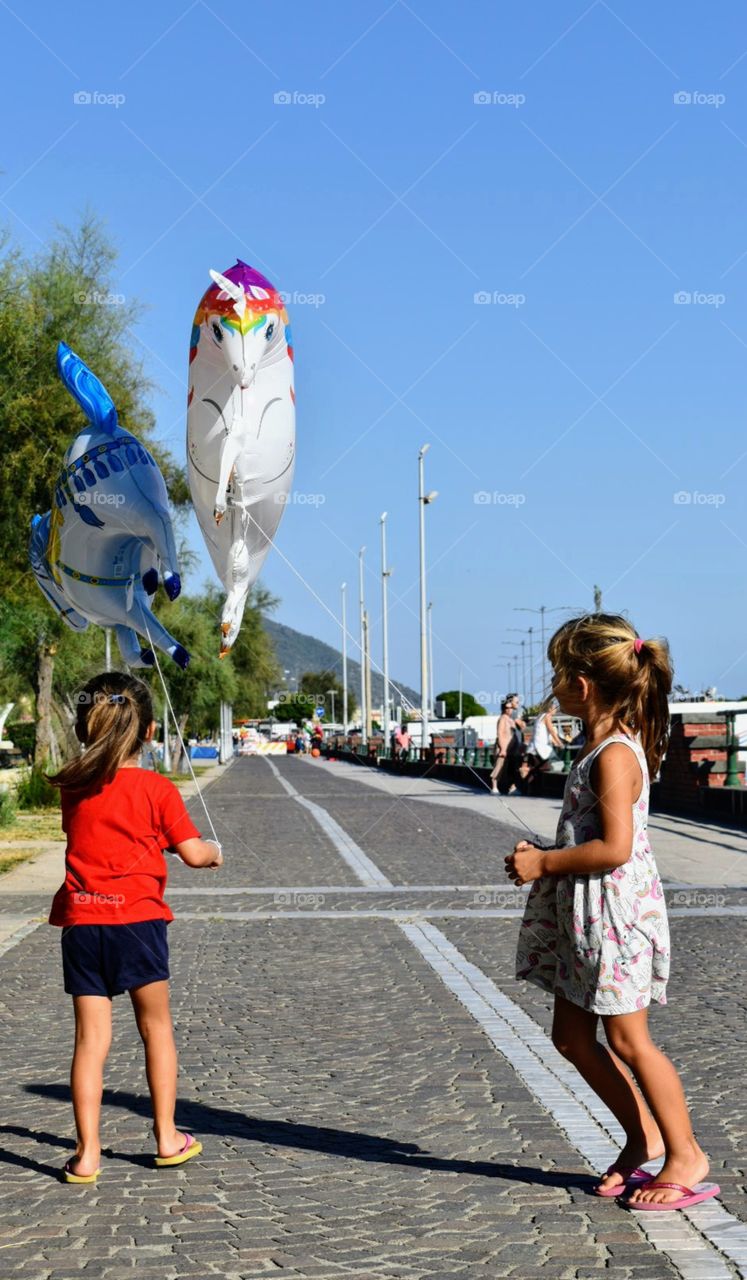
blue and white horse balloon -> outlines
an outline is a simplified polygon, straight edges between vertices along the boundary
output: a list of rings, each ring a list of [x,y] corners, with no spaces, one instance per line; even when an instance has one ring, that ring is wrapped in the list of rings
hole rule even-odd
[[[118,425],[116,407],[103,385],[71,349],[60,342],[57,354],[57,368],[63,382],[90,420],[69,446],[56,484],[51,512],[33,517],[29,556],[35,578],[44,595],[73,630],[84,631],[90,622],[115,629],[122,657],[129,666],[151,666],[155,661],[151,643],[170,655],[182,669],[190,657],[149,608],[161,573],[167,596],[175,600],[181,587],[165,482],[153,457],[133,435]]]
[[[262,566],[287,502],[295,458],[295,408],[292,337],[283,299],[273,285],[257,271],[239,260],[226,274],[210,271],[213,282],[199,303],[192,327],[187,425],[188,476],[195,512],[215,568],[227,593],[221,620],[221,657],[230,650],[238,634],[248,593]]]

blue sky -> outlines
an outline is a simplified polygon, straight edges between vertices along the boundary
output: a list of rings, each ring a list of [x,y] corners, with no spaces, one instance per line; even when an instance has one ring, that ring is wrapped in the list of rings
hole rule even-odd
[[[287,509],[262,579],[281,599],[277,619],[338,645],[339,584],[347,579],[351,620],[357,608],[357,551],[365,543],[375,657],[380,660],[379,514],[389,511],[391,672],[418,687],[417,451],[428,440],[427,485],[440,493],[427,512],[429,595],[433,601],[435,682],[495,694],[505,689],[515,631],[534,621],[515,607],[591,606],[593,584],[602,585],[606,609],[627,611],[642,635],[667,634],[681,682],[747,693],[744,590],[747,360],[747,114],[745,106],[747,23],[742,4],[585,2],[514,5],[407,0],[253,6],[212,2],[62,6],[0,8],[5,74],[0,218],[29,251],[88,206],[102,216],[121,252],[117,289],[149,306],[133,338],[159,388],[153,399],[161,436],[183,457],[188,341],[192,316],[211,267],[225,269],[240,255],[298,300],[289,304],[296,346],[298,457],[294,503]],[[80,91],[119,100],[75,103]]]

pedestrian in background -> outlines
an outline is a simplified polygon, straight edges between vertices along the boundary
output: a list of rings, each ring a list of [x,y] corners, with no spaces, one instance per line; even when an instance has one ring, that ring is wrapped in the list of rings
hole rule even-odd
[[[556,698],[552,698],[548,707],[539,713],[534,722],[532,736],[529,748],[529,753],[536,768],[540,769],[550,761],[556,751],[562,751],[563,743],[555,728],[554,717],[558,709],[558,703]]]
[[[496,739],[494,750],[494,764],[491,773],[491,793],[498,794],[501,788],[509,792],[516,784],[516,775],[520,758],[520,749],[515,714],[518,710],[518,697],[514,693],[504,696],[501,705],[501,714],[498,721]]]
[[[406,724],[403,723],[395,732],[395,741],[398,754],[398,758],[402,761],[407,761],[411,743],[411,736]]]

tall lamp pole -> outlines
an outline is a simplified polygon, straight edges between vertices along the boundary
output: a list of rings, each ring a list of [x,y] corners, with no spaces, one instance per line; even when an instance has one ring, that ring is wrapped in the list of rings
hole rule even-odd
[[[341,583],[342,607],[341,620],[342,628],[342,664],[343,686],[343,733],[347,738],[348,730],[348,682],[347,649],[346,606],[346,595],[347,583]]]
[[[424,485],[424,457],[430,446],[426,444],[421,447],[418,456],[418,483],[419,521],[420,633],[421,703],[421,746],[423,751],[427,750],[429,734],[428,703],[428,671],[426,587],[425,538],[425,507],[431,503],[437,495],[437,490],[426,493]]]
[[[389,738],[390,714],[389,668],[388,653],[388,578],[391,573],[387,563],[386,534],[386,526],[387,512],[383,512],[380,518],[381,538],[382,615],[383,663],[383,722],[384,746],[388,748]]]
[[[428,620],[429,671],[430,703],[431,712],[435,717],[434,678],[433,649],[433,637],[432,618],[433,602],[429,601],[427,610]]]
[[[523,628],[506,628],[510,631],[517,632],[523,636],[528,634],[529,638],[528,650],[529,662],[529,669],[527,674],[526,661],[526,642],[523,638],[520,642],[521,648],[522,663],[523,695],[525,699],[529,697],[529,705],[534,705],[534,674],[532,668],[533,657],[532,652],[532,634],[533,628],[524,629]]]
[[[364,562],[365,545],[359,552],[359,598],[360,620],[360,667],[361,677],[360,681],[361,697],[361,740],[363,746],[367,743],[367,704],[366,697],[365,646],[366,642],[365,631]]]

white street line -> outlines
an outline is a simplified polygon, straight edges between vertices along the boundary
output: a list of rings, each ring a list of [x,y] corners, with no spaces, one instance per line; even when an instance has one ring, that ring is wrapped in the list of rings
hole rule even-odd
[[[505,886],[436,885],[428,886],[381,884],[377,882],[350,886],[325,885],[313,886],[223,886],[199,887],[185,886],[173,887],[168,890],[168,897],[192,897],[201,898],[243,896],[300,896],[312,894],[329,895],[371,894],[398,895],[434,893],[473,894],[478,904],[474,909],[454,912],[434,910],[423,914],[447,914],[488,915],[507,918],[522,917],[524,908],[500,906],[496,903],[506,898],[514,900],[522,894],[520,889],[509,889]],[[690,907],[668,908],[669,917],[684,918],[691,917],[730,918],[747,916],[747,906],[724,906],[717,907],[696,908]],[[490,908],[491,898],[497,906]],[[344,846],[348,852],[350,842]]]
[[[331,910],[304,903],[304,909],[285,910],[282,906],[274,910],[221,910],[218,906],[203,911],[179,912],[178,920],[209,920],[213,919],[241,921],[263,919],[289,918],[296,919],[344,919],[348,920],[371,919],[382,919],[400,921],[419,921],[428,919],[461,918],[521,918],[523,914],[520,910],[507,911],[479,909],[435,909],[431,911],[415,907],[408,909],[381,909]]]
[[[28,921],[15,930],[0,943],[0,956],[4,954],[24,938],[39,927],[42,921],[40,919]]]
[[[391,883],[387,878],[325,809],[304,797],[285,779],[269,756],[262,756],[265,761],[288,794],[292,796],[297,802],[310,811],[320,826],[328,836],[337,850],[362,883],[381,887],[392,888]]]
[[[492,893],[508,896],[522,893],[521,889],[508,889],[505,882],[500,885],[443,885],[389,885],[384,889],[378,884],[297,886],[241,886],[233,888],[222,887],[207,889],[182,887],[169,889],[170,895],[178,894],[187,895],[249,893],[266,895],[278,893],[300,893],[317,892],[343,894],[378,893],[424,893],[439,892],[460,893],[471,892],[483,894]]]

